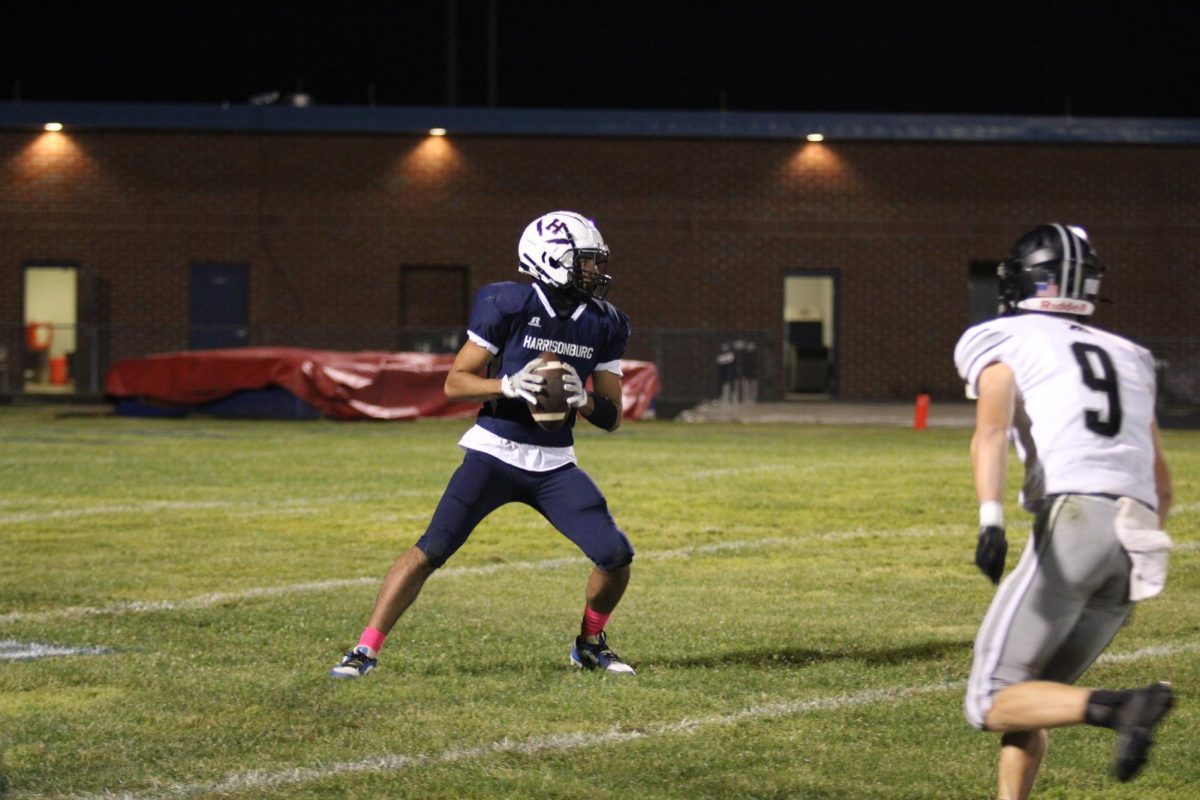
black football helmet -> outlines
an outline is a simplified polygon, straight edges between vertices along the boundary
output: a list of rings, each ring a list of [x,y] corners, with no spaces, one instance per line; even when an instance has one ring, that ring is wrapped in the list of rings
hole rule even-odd
[[[1083,227],[1054,223],[1039,226],[1020,237],[1014,244],[1009,258],[998,266],[1000,300],[1004,313],[1011,314],[1024,310],[1086,317],[1095,311],[1103,269]]]

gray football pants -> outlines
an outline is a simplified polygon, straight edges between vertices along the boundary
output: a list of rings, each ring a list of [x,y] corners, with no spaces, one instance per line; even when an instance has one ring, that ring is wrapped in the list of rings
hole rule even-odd
[[[1115,533],[1116,501],[1095,495],[1058,495],[1037,517],[1032,534],[1016,568],[999,586],[975,640],[973,665],[964,702],[965,716],[973,726],[984,730],[986,718],[997,692],[1008,686],[1032,680],[1074,683],[1104,650],[1130,615],[1134,603],[1128,600],[1130,561]]]

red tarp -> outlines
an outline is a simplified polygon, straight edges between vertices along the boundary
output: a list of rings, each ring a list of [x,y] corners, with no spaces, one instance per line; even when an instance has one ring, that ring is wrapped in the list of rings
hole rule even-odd
[[[193,406],[218,400],[233,393],[276,386],[284,388],[326,416],[335,419],[414,419],[420,417],[464,417],[476,414],[479,403],[451,403],[444,397],[443,384],[455,357],[451,354],[322,351],[296,348],[251,347],[168,353],[121,361],[108,371],[105,390],[107,395],[175,406]],[[659,389],[658,371],[652,362],[623,360],[623,406],[626,419],[639,419],[646,415]]]

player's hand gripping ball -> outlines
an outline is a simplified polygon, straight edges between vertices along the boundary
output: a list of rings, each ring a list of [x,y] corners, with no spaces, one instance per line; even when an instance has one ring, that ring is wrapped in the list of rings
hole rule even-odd
[[[544,430],[551,432],[558,430],[565,422],[571,410],[569,402],[571,393],[564,387],[564,376],[571,371],[567,364],[559,360],[558,356],[549,352],[543,352],[538,358],[545,363],[533,371],[545,381],[534,400],[528,403],[533,420]]]

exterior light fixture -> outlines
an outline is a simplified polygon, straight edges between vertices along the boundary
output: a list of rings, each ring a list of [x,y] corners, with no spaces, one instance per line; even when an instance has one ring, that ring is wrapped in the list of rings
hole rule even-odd
[[[43,129],[48,132],[60,132],[63,128],[63,124],[59,122],[48,122],[44,124]]]
[[[806,140],[810,142],[820,142],[824,141],[824,135],[820,133],[810,133],[806,136]]]
[[[429,130],[429,135],[434,136],[446,136],[447,132],[445,128],[436,127]]]

